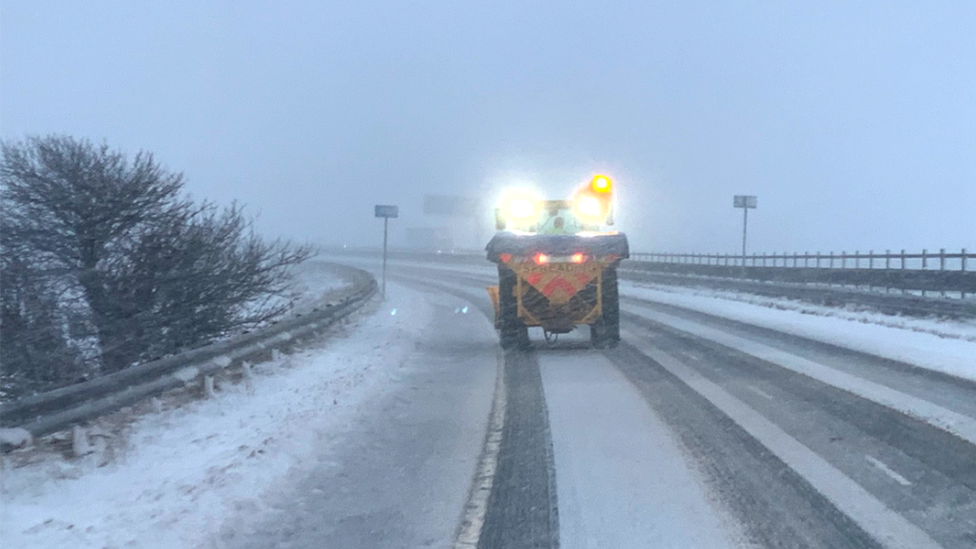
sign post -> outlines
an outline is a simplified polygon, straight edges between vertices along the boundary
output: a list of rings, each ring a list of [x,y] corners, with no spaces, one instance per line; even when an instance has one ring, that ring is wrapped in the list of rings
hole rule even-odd
[[[388,219],[398,217],[398,206],[394,205],[375,205],[375,217],[384,219],[383,252],[382,277],[382,295],[385,300],[387,261]]]
[[[744,213],[743,222],[742,251],[742,266],[744,272],[745,271],[747,247],[747,226],[748,210],[757,208],[757,197],[752,195],[734,195],[734,208],[742,208]]]

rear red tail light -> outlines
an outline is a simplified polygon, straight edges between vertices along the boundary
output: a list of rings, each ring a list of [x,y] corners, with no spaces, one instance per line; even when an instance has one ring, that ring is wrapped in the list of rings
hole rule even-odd
[[[539,265],[543,265],[548,263],[549,261],[549,257],[545,254],[541,253],[537,253],[534,258],[535,262]]]
[[[581,253],[577,253],[572,256],[572,262],[577,263],[582,263],[586,260],[585,256]]]

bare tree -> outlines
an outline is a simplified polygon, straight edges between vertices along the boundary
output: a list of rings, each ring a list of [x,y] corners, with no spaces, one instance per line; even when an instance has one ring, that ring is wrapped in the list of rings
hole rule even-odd
[[[120,151],[111,151],[107,145],[96,146],[88,141],[61,136],[32,137],[24,144],[2,144],[3,160],[0,176],[3,180],[2,201],[12,236],[27,244],[38,255],[37,260],[50,263],[55,270],[74,277],[84,292],[101,345],[103,366],[112,371],[125,367],[130,358],[119,352],[127,336],[124,318],[104,284],[104,269],[116,249],[124,248],[140,227],[162,221],[168,215],[187,206],[177,196],[182,186],[182,175],[168,172],[155,162],[151,154],[140,152],[131,163]]]
[[[60,307],[58,292],[41,277],[23,249],[11,245],[4,231],[0,230],[0,362],[2,366],[2,397],[27,393],[86,374],[80,354],[69,341],[70,319],[66,314],[71,312]]]
[[[127,340],[130,345],[145,339],[145,334],[152,334],[139,354],[160,356],[205,343],[215,338],[256,326],[280,315],[289,308],[293,297],[289,267],[307,259],[311,253],[308,247],[295,248],[279,241],[266,242],[254,233],[250,223],[236,205],[221,211],[209,203],[197,208],[182,210],[179,222],[155,226],[144,234],[125,258],[110,270],[106,282],[119,310],[116,314],[126,317],[130,330],[138,330],[138,335]]]
[[[105,371],[117,371],[133,363],[194,346],[278,315],[288,306],[289,267],[309,257],[311,250],[260,239],[236,205],[223,211],[208,203],[196,205],[182,195],[183,177],[162,167],[146,152],[138,152],[131,161],[121,152],[66,136],[31,137],[22,143],[2,143],[3,162],[0,166],[0,198],[3,208],[5,242],[28,252],[32,276],[75,289],[85,302]]]

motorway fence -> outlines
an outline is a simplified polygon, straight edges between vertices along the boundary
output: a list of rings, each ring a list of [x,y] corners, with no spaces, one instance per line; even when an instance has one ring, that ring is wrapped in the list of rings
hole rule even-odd
[[[625,260],[619,271],[622,280],[674,286],[705,288],[797,300],[832,307],[855,307],[896,315],[966,319],[976,319],[976,255],[964,251],[959,253],[927,253],[883,254],[867,253],[769,254],[748,256],[744,274],[740,256],[728,254],[695,254],[631,253],[631,259]],[[479,265],[489,267],[484,251],[469,250],[440,253],[417,250],[398,250],[390,253],[391,259],[423,262],[433,264]],[[368,249],[354,250],[328,250],[324,252],[339,257],[380,258],[380,251]]]
[[[976,253],[969,253],[964,249],[958,252],[951,252],[942,249],[934,253],[924,250],[919,253],[907,253],[904,249],[897,253],[853,252],[758,254],[747,255],[721,254],[632,253],[626,268],[659,273],[741,279],[762,282],[816,284],[881,290],[885,292],[916,293],[925,296],[933,295],[964,298],[976,296]]]
[[[256,331],[155,361],[145,363],[88,381],[24,398],[0,405],[0,415],[4,428],[23,428],[35,437],[63,430],[77,424],[114,412],[148,398],[204,380],[243,363],[271,356],[275,349],[282,349],[319,332],[353,313],[377,292],[376,280],[362,270],[355,280],[352,291],[337,302],[324,305]]]

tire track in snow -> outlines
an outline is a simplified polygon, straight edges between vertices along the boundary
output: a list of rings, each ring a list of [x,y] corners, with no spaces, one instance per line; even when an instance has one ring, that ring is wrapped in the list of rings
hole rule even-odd
[[[554,461],[548,414],[537,356],[533,351],[505,351],[501,373],[504,416],[497,450],[487,445],[484,450],[455,543],[456,547],[475,547],[482,549],[559,548],[558,511]],[[491,320],[495,314],[486,297],[478,300],[472,293],[450,286],[404,276],[393,276],[410,284],[439,290],[470,302]],[[487,467],[486,460],[495,462],[486,505],[482,505],[479,489],[488,485],[479,474]],[[490,425],[486,445],[495,444]],[[500,406],[497,392],[494,407]],[[476,511],[484,508],[483,517]]]

